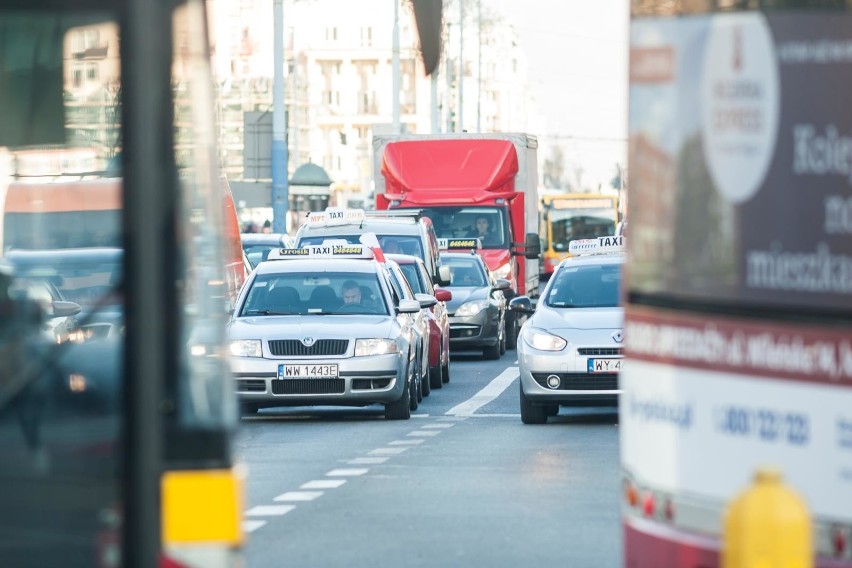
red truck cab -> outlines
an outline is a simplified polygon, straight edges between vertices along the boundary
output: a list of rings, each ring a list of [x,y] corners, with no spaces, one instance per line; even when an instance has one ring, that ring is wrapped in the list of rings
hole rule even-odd
[[[525,134],[462,134],[433,135],[387,135],[374,137],[374,159],[377,209],[417,208],[432,220],[438,238],[480,238],[483,247],[478,251],[495,277],[510,280],[509,295],[537,295],[539,279],[539,257],[537,177],[537,139]],[[508,321],[507,346],[514,347],[519,321]]]

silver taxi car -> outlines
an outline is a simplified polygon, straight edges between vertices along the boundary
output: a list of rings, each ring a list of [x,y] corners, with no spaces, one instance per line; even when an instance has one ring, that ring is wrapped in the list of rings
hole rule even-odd
[[[243,413],[250,414],[264,407],[319,405],[361,406],[383,404],[386,419],[408,419],[413,406],[412,395],[416,397],[419,347],[414,318],[422,309],[418,301],[396,298],[388,280],[387,270],[368,247],[359,245],[321,245],[297,249],[283,249],[272,253],[267,261],[259,264],[242,290],[227,328],[232,368]]]
[[[551,416],[557,414],[560,405],[618,405],[619,379],[623,358],[623,308],[619,306],[619,289],[622,266],[624,262],[623,237],[612,236],[570,242],[569,251],[573,256],[562,261],[546,286],[533,312],[531,300],[523,295],[510,301],[510,310],[534,314],[522,327],[518,348],[520,379],[520,407],[522,421],[526,424],[543,424]]]

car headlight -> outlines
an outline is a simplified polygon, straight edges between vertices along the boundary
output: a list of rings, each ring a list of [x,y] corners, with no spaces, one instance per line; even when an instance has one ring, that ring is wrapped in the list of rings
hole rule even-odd
[[[468,302],[459,307],[455,314],[457,316],[463,317],[474,316],[488,307],[489,303],[487,300],[480,300],[476,301]]]
[[[507,263],[503,265],[492,271],[493,275],[494,275],[495,279],[510,279],[509,275],[511,268],[511,264]]]
[[[398,345],[394,340],[388,339],[357,339],[355,345],[355,357],[366,356],[372,356],[389,354],[398,352]]]
[[[545,351],[558,351],[563,349],[567,346],[568,342],[562,338],[537,328],[525,327],[523,331],[523,336],[526,343],[535,349]]]
[[[262,357],[261,342],[260,340],[252,339],[247,340],[238,340],[230,342],[230,354],[236,357]]]

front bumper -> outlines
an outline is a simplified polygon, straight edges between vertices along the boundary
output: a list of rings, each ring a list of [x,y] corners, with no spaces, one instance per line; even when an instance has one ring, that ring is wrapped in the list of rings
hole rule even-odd
[[[462,317],[454,316],[449,316],[450,338],[450,349],[461,349],[487,347],[495,346],[499,340],[500,326],[499,310],[488,308],[473,316]]]
[[[322,405],[359,406],[398,401],[403,394],[406,383],[407,361],[399,353],[380,356],[320,359],[301,359],[231,358],[236,391],[241,402],[255,405],[259,407]],[[298,364],[315,365],[338,364],[338,379],[277,379],[280,364]]]
[[[571,344],[563,350],[554,352],[537,350],[528,345],[524,339],[520,337],[517,348],[521,386],[526,397],[533,403],[572,405],[599,405],[603,406],[616,405],[621,392],[618,373],[589,373],[588,368],[588,360],[593,359],[623,359],[620,348],[612,348],[578,347]],[[559,385],[555,388],[549,387],[546,380],[551,376],[559,377]]]

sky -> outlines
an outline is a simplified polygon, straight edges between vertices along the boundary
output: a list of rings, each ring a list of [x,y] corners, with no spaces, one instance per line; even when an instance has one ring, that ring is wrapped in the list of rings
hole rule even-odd
[[[550,145],[558,143],[563,148],[569,180],[575,181],[579,173],[583,185],[596,187],[598,183],[608,184],[615,173],[616,162],[626,167],[627,103],[627,77],[629,13],[628,0],[480,0],[507,15],[518,33],[520,46],[527,58],[530,85],[535,97],[539,113],[543,116],[546,130],[538,133],[541,151],[545,157],[550,155]],[[477,0],[466,0],[472,4]]]

